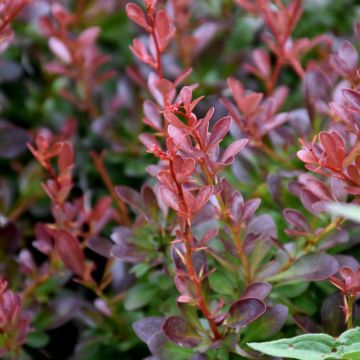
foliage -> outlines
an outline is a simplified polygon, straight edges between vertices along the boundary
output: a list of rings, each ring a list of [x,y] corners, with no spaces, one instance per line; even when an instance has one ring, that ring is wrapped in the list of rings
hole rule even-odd
[[[314,360],[325,359],[334,359],[338,358],[355,360],[359,357],[360,349],[360,345],[358,339],[360,334],[359,332],[359,328],[355,328],[346,331],[337,338],[334,338],[325,334],[307,334],[288,339],[277,340],[265,343],[250,343],[249,346],[266,354],[274,356],[280,356],[285,358],[304,359]]]
[[[359,221],[360,171],[360,77],[359,58],[360,24],[355,22],[359,7],[355,1],[348,0],[344,9],[330,1],[282,0],[148,0],[132,2],[120,0],[4,0],[0,2],[0,167],[0,356],[6,359],[91,359],[215,360],[261,358],[260,352],[273,356],[303,359],[357,358],[360,342],[358,338],[360,282]]]

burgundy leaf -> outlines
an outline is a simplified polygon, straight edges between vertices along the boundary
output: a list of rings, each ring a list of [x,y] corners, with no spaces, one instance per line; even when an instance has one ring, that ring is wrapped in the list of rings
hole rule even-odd
[[[328,296],[323,303],[321,307],[321,322],[326,333],[327,333],[333,336],[339,336],[342,332],[346,330],[345,316],[342,308],[344,303],[342,295],[338,291]]]
[[[306,315],[302,313],[294,313],[293,316],[294,321],[304,333],[319,333],[323,332],[322,328],[316,322]]]
[[[60,173],[62,173],[66,171],[69,167],[73,166],[74,162],[74,158],[73,149],[72,145],[68,142],[63,142],[62,145],[61,151],[58,158],[58,165]]]
[[[55,247],[56,251],[66,267],[74,273],[79,276],[83,276],[85,269],[85,258],[83,252],[77,239],[73,235],[68,232],[64,230],[60,230],[56,232],[55,241]]]
[[[163,332],[169,339],[169,340],[177,345],[186,347],[193,348],[199,345],[201,340],[198,334],[191,328],[189,324],[184,318],[175,316],[171,316],[166,319],[162,327]]]
[[[266,306],[264,302],[256,298],[245,298],[238,301],[231,306],[229,310],[229,316],[227,321],[227,325],[232,328],[238,328],[245,327],[262,315],[266,310]]]

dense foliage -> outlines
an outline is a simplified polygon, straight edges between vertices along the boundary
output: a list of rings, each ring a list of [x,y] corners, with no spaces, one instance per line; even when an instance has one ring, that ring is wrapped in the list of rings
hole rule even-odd
[[[120,0],[0,0],[0,221],[0,356],[5,359],[76,359],[221,360],[277,357],[303,359],[359,359],[360,289],[360,76],[358,48],[360,43],[360,8],[357,1],[269,0],[148,0],[132,2]]]

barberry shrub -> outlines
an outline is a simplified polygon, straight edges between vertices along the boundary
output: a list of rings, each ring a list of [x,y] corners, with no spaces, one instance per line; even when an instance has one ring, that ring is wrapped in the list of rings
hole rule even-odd
[[[0,2],[0,112],[0,261],[0,356],[5,359],[85,359],[221,360],[276,357],[315,360],[338,358],[358,359],[360,355],[360,250],[359,243],[360,227],[360,72],[358,51],[360,40],[359,8],[356,1],[343,2],[294,0],[140,0],[135,2],[111,0],[4,0]]]

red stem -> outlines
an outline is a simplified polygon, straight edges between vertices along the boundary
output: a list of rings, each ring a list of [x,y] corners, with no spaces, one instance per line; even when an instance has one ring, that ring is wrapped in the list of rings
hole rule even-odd
[[[183,240],[185,245],[186,251],[186,259],[185,264],[190,278],[194,286],[196,292],[198,304],[201,311],[207,320],[208,322],[214,337],[214,341],[222,338],[217,328],[217,326],[203,296],[201,285],[201,280],[198,275],[194,267],[192,259],[192,255],[193,251],[191,243],[190,220],[191,219],[187,219],[183,236]],[[169,160],[170,164],[170,172],[175,183],[177,188],[181,203],[186,207],[186,203],[183,191],[181,184],[177,182],[174,169],[173,162],[172,160]]]

